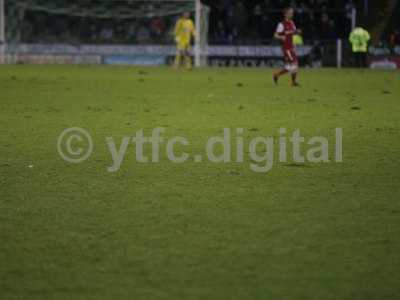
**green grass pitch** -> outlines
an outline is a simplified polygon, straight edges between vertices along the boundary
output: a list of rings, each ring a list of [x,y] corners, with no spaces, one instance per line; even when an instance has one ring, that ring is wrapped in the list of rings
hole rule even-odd
[[[291,89],[287,77],[276,87],[272,83],[270,70],[210,69],[180,72],[165,68],[50,66],[0,66],[0,299],[326,299],[400,299],[400,72],[337,70],[303,70],[300,75],[301,89]],[[243,163],[171,163],[162,153],[160,164],[143,164],[136,162],[134,148],[130,147],[120,170],[111,174],[106,169],[113,163],[104,138],[113,136],[117,141],[142,129],[148,135],[154,127],[166,128],[165,137],[184,136],[192,143],[184,150],[191,153],[202,153],[208,137],[222,135],[223,128],[244,128],[246,140],[256,136],[278,136],[278,128],[299,129],[305,137],[325,136],[332,142],[336,127],[343,128],[343,162],[316,164],[276,163],[268,174],[258,174],[249,169],[250,158]],[[83,127],[93,136],[94,154],[82,164],[71,164],[61,159],[57,151],[57,137],[68,127]]]

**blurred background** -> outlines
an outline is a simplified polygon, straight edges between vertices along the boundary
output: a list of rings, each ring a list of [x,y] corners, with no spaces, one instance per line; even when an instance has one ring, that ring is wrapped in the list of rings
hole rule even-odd
[[[63,52],[59,45],[69,45],[76,47],[87,45],[99,46],[106,45],[114,47],[123,46],[153,46],[140,51],[129,48],[112,48],[116,51],[107,51],[103,48],[94,48],[90,51],[74,52],[73,55],[102,55],[96,60],[107,61],[104,55],[126,54],[139,55],[163,55],[164,59],[155,59],[153,64],[169,63],[173,50],[166,47],[174,45],[173,30],[176,20],[183,11],[192,11],[200,36],[198,43],[204,65],[239,65],[243,59],[255,59],[253,64],[271,66],[279,63],[275,57],[280,55],[273,47],[279,45],[272,37],[278,23],[282,18],[282,9],[287,6],[293,6],[296,12],[295,21],[304,34],[298,41],[298,47],[307,47],[299,52],[304,64],[311,66],[342,66],[351,65],[351,50],[347,39],[354,26],[362,26],[370,32],[372,38],[370,46],[370,55],[398,55],[400,42],[399,26],[400,14],[400,2],[395,0],[383,0],[379,1],[365,0],[356,1],[350,0],[299,0],[295,1],[275,0],[220,0],[208,1],[182,0],[148,1],[122,0],[110,1],[100,0],[0,0],[2,14],[0,39],[3,44],[3,55],[36,54],[59,54],[72,55],[71,51],[65,48]],[[58,45],[59,52],[50,51],[43,46],[41,52],[28,47],[38,45]],[[236,47],[249,47],[243,51],[249,55],[243,55]],[[143,60],[142,64],[152,64],[150,59]],[[140,65],[140,59],[134,60]],[[164,47],[155,49],[154,46]]]

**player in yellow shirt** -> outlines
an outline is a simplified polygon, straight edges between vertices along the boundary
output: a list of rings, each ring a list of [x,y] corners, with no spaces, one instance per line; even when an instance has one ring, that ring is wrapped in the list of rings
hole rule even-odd
[[[192,38],[195,38],[196,33],[195,31],[195,27],[193,22],[190,18],[190,12],[185,12],[177,22],[175,26],[174,35],[175,33],[175,39],[177,46],[177,53],[175,61],[175,66],[176,68],[180,67],[183,58],[188,69],[192,68],[192,63],[190,55],[190,50],[191,46]]]

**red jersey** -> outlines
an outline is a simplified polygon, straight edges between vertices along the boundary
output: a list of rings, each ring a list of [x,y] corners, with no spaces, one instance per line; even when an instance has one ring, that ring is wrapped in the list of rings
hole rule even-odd
[[[280,35],[285,37],[285,41],[282,44],[283,50],[286,51],[290,50],[290,51],[294,50],[294,48],[293,37],[297,30],[295,23],[291,20],[289,21],[285,20],[278,24],[278,26],[276,32]]]

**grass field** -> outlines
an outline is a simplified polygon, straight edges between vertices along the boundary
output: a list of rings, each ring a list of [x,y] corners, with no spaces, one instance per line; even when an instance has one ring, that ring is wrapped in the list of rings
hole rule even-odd
[[[0,299],[353,299],[400,299],[400,72],[341,70],[306,70],[301,73],[302,88],[290,89],[286,78],[277,88],[271,83],[269,70],[220,69],[179,72],[170,69],[110,67],[28,66],[0,66]],[[276,163],[270,172],[262,174],[251,171],[249,158],[243,163],[172,163],[162,154],[160,164],[136,163],[134,148],[130,148],[120,170],[111,174],[107,169],[113,162],[104,140],[109,136],[119,140],[141,129],[148,135],[154,127],[165,127],[165,137],[183,136],[192,142],[185,150],[191,153],[202,153],[208,137],[222,135],[223,128],[244,128],[246,140],[256,136],[278,136],[278,128],[299,129],[306,138],[321,135],[333,140],[336,127],[343,128],[343,162],[316,164]],[[94,147],[93,155],[80,165],[63,161],[57,151],[57,138],[63,130],[72,127],[84,127],[92,136]]]

